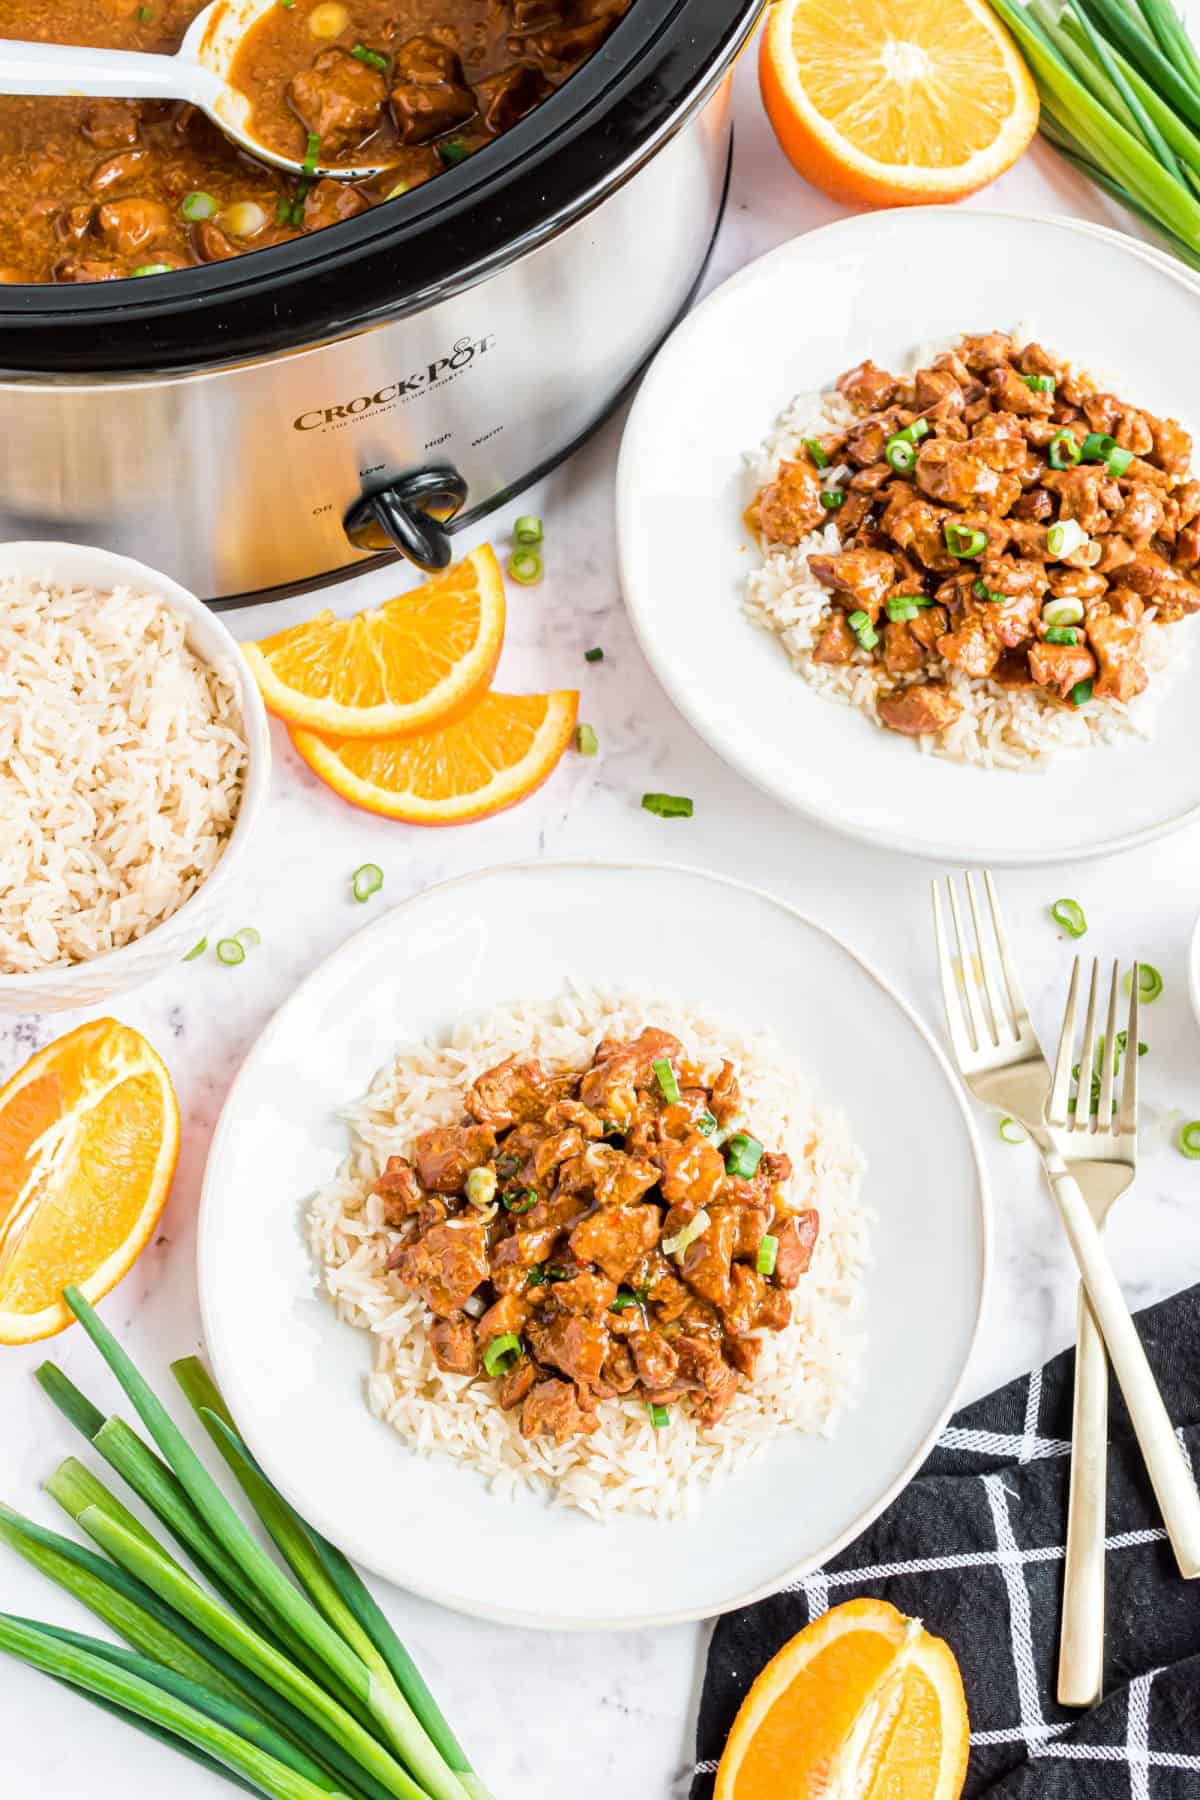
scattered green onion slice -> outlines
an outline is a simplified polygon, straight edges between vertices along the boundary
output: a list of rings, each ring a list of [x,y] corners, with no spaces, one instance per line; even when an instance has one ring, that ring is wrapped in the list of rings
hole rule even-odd
[[[466,1197],[471,1204],[481,1209],[490,1206],[495,1196],[497,1184],[497,1175],[491,1167],[481,1166],[471,1170],[466,1181]]]
[[[640,807],[661,818],[691,818],[694,812],[694,803],[690,797],[651,792],[643,794]]]
[[[647,1409],[651,1425],[656,1431],[666,1428],[670,1421],[670,1410],[668,1406],[652,1402],[648,1404]]]
[[[389,72],[390,64],[387,56],[356,42],[352,47],[350,53],[352,57],[384,74]]]
[[[198,942],[185,956],[182,960],[188,962],[196,959],[202,955],[207,947],[208,941],[207,936],[203,936]]]
[[[236,937],[220,939],[216,946],[216,954],[219,961],[228,966],[236,966],[244,961],[246,953],[243,946]]]
[[[594,756],[598,750],[598,737],[593,727],[587,723],[580,723],[577,727],[575,736],[576,748],[581,755]]]
[[[213,195],[203,190],[193,190],[186,195],[180,205],[181,216],[190,223],[212,219],[219,209],[219,203]]]
[[[889,441],[900,440],[914,445],[922,440],[930,432],[931,428],[928,421],[922,418],[918,418],[909,425],[898,430]]]
[[[1074,646],[1077,642],[1078,634],[1075,628],[1071,626],[1047,626],[1045,633],[1045,641],[1053,644]]]
[[[774,1274],[778,1251],[778,1237],[768,1233],[763,1236],[759,1244],[756,1260],[756,1269],[758,1274],[769,1277]]]
[[[763,1154],[763,1145],[752,1136],[739,1132],[729,1142],[726,1164],[727,1173],[731,1176],[748,1180],[753,1178]]]
[[[319,134],[309,132],[306,137],[306,145],[305,154],[301,165],[303,173],[307,176],[311,176],[315,173],[320,153],[321,140]]]
[[[1081,446],[1081,461],[1086,462],[1097,462],[1106,461],[1111,451],[1116,448],[1116,441],[1110,434],[1092,432],[1086,435]]]
[[[635,1308],[640,1304],[637,1296],[632,1290],[623,1287],[618,1289],[617,1295],[611,1303],[608,1310],[616,1312],[621,1312]]]
[[[1051,467],[1057,470],[1064,470],[1079,463],[1081,459],[1081,451],[1071,431],[1065,428],[1053,434],[1048,446],[1048,457]]]
[[[708,1230],[712,1221],[707,1211],[702,1206],[690,1220],[685,1223],[677,1233],[662,1239],[661,1244],[662,1253],[667,1256],[681,1254]]]
[[[917,600],[910,596],[897,596],[888,599],[885,604],[889,620],[893,622],[907,622],[917,617],[921,608]]]
[[[1053,903],[1050,909],[1052,918],[1075,939],[1085,934],[1087,929],[1087,921],[1082,908],[1076,900],[1069,898],[1060,898]]]
[[[495,1166],[497,1175],[503,1179],[508,1179],[517,1173],[522,1159],[518,1156],[511,1154],[502,1154],[496,1160]]]
[[[140,265],[132,270],[132,276],[141,277],[157,275],[164,273],[172,272],[172,265],[160,262]]]
[[[1114,1057],[1114,1069],[1118,1063],[1120,1054],[1124,1053],[1127,1046],[1128,1031],[1122,1030],[1116,1034],[1117,1051]],[[1137,1052],[1139,1057],[1146,1055],[1148,1051],[1148,1044],[1138,1041]],[[1128,979],[1126,984],[1128,988]]]
[[[534,545],[542,542],[544,534],[543,523],[539,517],[532,515],[523,515],[516,520],[513,529],[513,538],[516,543],[522,545]]]
[[[999,1135],[1005,1143],[1015,1145],[1026,1141],[1028,1135],[1024,1127],[1010,1116],[1006,1116],[1000,1120],[999,1129]]]
[[[1178,1139],[1178,1146],[1182,1154],[1189,1159],[1200,1159],[1200,1121],[1195,1121],[1186,1122],[1180,1129]]]
[[[726,1125],[711,1134],[711,1141],[714,1147],[721,1147],[747,1124],[747,1118],[745,1114],[739,1111],[732,1116]]]
[[[1033,392],[1054,394],[1055,389],[1055,378],[1042,374],[1024,374],[1022,379],[1026,386]]]
[[[363,903],[382,888],[384,878],[382,869],[376,863],[364,863],[353,872],[351,884],[354,901]]]
[[[996,590],[989,589],[982,578],[976,578],[972,585],[972,592],[979,600],[990,603],[1005,603],[1009,597]]]
[[[600,647],[595,647],[585,651],[584,656],[585,661],[592,663],[600,662],[604,660],[604,650]]]
[[[510,557],[507,564],[507,572],[511,578],[522,585],[533,585],[542,579],[543,565],[540,555],[533,549],[517,549]]]
[[[1148,1003],[1157,999],[1164,989],[1161,974],[1154,966],[1144,962],[1138,962],[1138,991],[1140,999]],[[1124,977],[1124,992],[1130,993],[1132,981],[1132,971]]]
[[[522,1352],[521,1338],[513,1333],[505,1333],[491,1340],[484,1353],[483,1362],[486,1373],[491,1378],[508,1373],[519,1362]]]
[[[1044,605],[1042,611],[1042,622],[1048,626],[1067,626],[1081,623],[1084,616],[1084,607],[1082,601],[1073,597],[1064,597],[1051,600]]]
[[[1092,698],[1094,687],[1093,679],[1087,679],[1076,684],[1071,691],[1071,698],[1072,704],[1078,707],[1087,704]]]
[[[1133,459],[1133,454],[1130,450],[1117,446],[1110,451],[1105,459],[1107,471],[1111,477],[1118,478],[1126,473]]]
[[[802,443],[816,467],[821,471],[830,465],[831,458],[817,439],[813,438],[803,438]]]
[[[943,537],[947,550],[955,557],[961,559],[977,558],[987,548],[988,538],[983,530],[967,527],[955,522],[946,522],[943,527]]]
[[[246,948],[256,947],[262,943],[261,934],[256,928],[247,927],[239,929],[233,936]]]
[[[1061,520],[1048,528],[1046,541],[1048,550],[1053,557],[1060,557],[1069,555],[1087,543],[1088,539],[1077,519]]]
[[[820,496],[820,503],[826,510],[834,511],[840,508],[844,503],[846,496],[844,491],[834,489],[830,490],[823,490]]]
[[[866,612],[862,610],[856,610],[848,615],[847,622],[857,641],[862,648],[869,651],[879,643],[879,637]]]
[[[526,1287],[537,1287],[545,1284],[548,1279],[544,1265],[535,1265],[528,1273],[525,1284]]]
[[[916,460],[916,450],[911,441],[894,434],[885,444],[885,459],[894,472],[904,474],[912,469]]]
[[[711,1111],[706,1110],[695,1122],[697,1130],[706,1137],[712,1136],[717,1128],[717,1121]]]
[[[470,153],[468,148],[461,140],[451,139],[436,146],[438,156],[444,165],[451,166],[460,163],[467,158]]]
[[[661,1058],[652,1061],[652,1068],[664,1099],[670,1104],[677,1104],[680,1099],[680,1089],[673,1067],[668,1059]]]
[[[536,1190],[529,1188],[522,1188],[508,1191],[500,1196],[504,1208],[510,1213],[518,1216],[531,1210],[537,1202],[538,1196]]]

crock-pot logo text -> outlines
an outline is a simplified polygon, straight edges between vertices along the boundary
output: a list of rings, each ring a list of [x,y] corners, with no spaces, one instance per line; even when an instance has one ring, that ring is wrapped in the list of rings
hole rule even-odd
[[[307,410],[293,420],[293,427],[301,432],[348,424],[357,418],[402,404],[454,379],[474,366],[495,344],[494,334],[476,339],[464,336],[455,342],[447,355],[436,359],[405,378],[389,382],[372,393],[360,394],[340,403]]]

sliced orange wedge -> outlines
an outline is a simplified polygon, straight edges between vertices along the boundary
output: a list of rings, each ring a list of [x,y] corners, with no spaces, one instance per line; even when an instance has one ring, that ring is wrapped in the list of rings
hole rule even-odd
[[[336,737],[292,727],[291,739],[302,758],[339,796],[371,812],[416,824],[443,825],[463,823],[492,815],[523,800],[548,778],[571,741],[577,718],[578,692],[560,691],[522,697],[489,692],[464,718],[432,731],[398,737],[365,739]]]
[[[377,736],[428,729],[466,712],[488,688],[499,658],[505,627],[505,592],[500,568],[492,549],[484,545],[457,564],[378,608],[341,620],[325,609],[310,621],[242,647],[267,706],[290,724],[342,736]]]
[[[179,1112],[168,1071],[152,1048],[136,1031],[107,1018],[78,1027],[33,1056],[0,1091],[0,1344],[28,1343],[61,1331],[74,1317],[61,1300],[62,1289],[73,1282],[94,1303],[126,1274],[154,1231],[168,1196],[179,1147]]]
[[[1012,39],[984,0],[849,0],[775,0],[760,45],[760,83],[767,114],[786,155],[806,178],[833,198],[852,204],[883,206],[956,200],[991,182],[1024,152],[1038,127],[1038,99],[1033,80]]]
[[[785,1644],[759,1675],[740,1707],[718,1768],[713,1800],[872,1800],[958,1800],[967,1772],[969,1725],[960,1672],[950,1647],[884,1601],[861,1598],[834,1608]]]

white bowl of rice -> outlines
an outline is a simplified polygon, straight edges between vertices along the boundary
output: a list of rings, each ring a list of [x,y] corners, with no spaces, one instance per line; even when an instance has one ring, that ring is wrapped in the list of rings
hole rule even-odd
[[[206,934],[241,865],[270,781],[270,744],[265,708],[232,634],[202,602],[165,576],[129,559],[89,546],[29,542],[0,545],[0,1011],[30,1013],[95,1005],[150,979],[179,960]]]

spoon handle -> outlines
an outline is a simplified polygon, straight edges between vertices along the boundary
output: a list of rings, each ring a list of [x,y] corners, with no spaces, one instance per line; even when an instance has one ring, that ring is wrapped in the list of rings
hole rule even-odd
[[[0,94],[28,95],[182,99],[202,104],[210,99],[209,86],[214,79],[209,71],[187,58],[53,43],[0,40]]]

